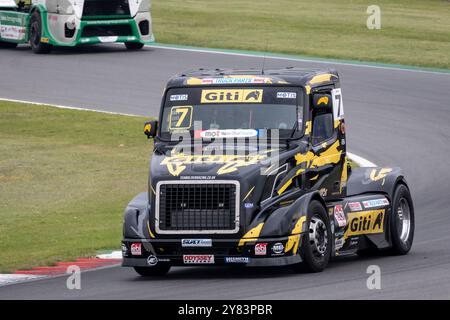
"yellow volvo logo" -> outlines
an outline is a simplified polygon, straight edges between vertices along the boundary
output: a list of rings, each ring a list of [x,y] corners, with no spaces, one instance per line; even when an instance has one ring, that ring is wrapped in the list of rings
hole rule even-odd
[[[352,236],[365,234],[369,234],[382,233],[384,229],[384,221],[385,209],[381,210],[377,210],[360,212],[350,213],[348,215],[348,224],[347,229],[345,233],[345,238]]]
[[[322,97],[318,100],[317,105],[319,105],[323,104],[328,105],[329,99],[327,96],[324,96]]]
[[[213,90],[202,90],[201,103],[261,103],[263,96],[263,89],[235,89],[217,90],[211,89]]]

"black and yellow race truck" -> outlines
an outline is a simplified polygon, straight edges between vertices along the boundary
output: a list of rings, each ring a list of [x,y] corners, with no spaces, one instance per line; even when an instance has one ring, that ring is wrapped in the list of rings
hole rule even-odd
[[[370,254],[376,252],[388,254],[406,254],[412,246],[414,230],[414,209],[408,185],[399,168],[350,166],[348,158],[342,95],[338,73],[334,70],[308,70],[288,68],[276,70],[197,70],[173,77],[168,83],[163,96],[159,120],[145,123],[144,133],[154,141],[147,192],[137,195],[125,209],[122,244],[123,266],[134,267],[138,274],[146,276],[167,274],[171,266],[213,265],[273,266],[291,265],[295,270],[323,271],[332,257],[353,254]]]

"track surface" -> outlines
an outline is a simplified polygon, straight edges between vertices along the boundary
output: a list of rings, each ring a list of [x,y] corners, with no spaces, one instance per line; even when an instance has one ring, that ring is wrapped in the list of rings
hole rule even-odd
[[[413,248],[409,255],[398,257],[357,258],[343,259],[333,262],[325,272],[318,274],[293,274],[287,269],[255,269],[233,270],[222,268],[174,268],[166,278],[147,280],[137,277],[132,270],[116,267],[82,273],[82,290],[66,290],[66,277],[42,280],[0,288],[0,299],[56,298],[113,299],[286,299],[360,298],[367,299],[429,298],[450,299],[450,182],[448,168],[450,153],[450,105],[447,97],[450,86],[450,75],[355,66],[333,65],[328,66],[337,68],[341,74],[350,150],[380,165],[400,165],[404,170],[412,190],[416,211],[416,234]],[[35,101],[153,116],[157,115],[161,94],[166,80],[173,74],[196,67],[260,67],[263,59],[259,58],[148,48],[140,52],[127,52],[118,46],[104,46],[70,50],[58,50],[48,56],[33,55],[27,47],[1,51],[0,68],[0,97]],[[380,265],[382,273],[382,290],[368,290],[366,286],[366,268],[373,264]],[[297,66],[304,67],[324,67],[324,63],[317,63],[268,59],[265,67]]]

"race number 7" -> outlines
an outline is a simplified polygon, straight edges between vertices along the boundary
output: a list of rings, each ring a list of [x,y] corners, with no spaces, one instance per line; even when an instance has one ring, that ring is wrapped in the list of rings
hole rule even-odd
[[[339,120],[343,118],[344,114],[341,89],[340,88],[338,89],[333,89],[332,92],[333,106],[334,118],[335,120]]]
[[[192,113],[192,107],[190,106],[184,106],[182,107],[176,107],[172,108],[170,118],[170,128],[173,129],[187,129],[191,127]]]

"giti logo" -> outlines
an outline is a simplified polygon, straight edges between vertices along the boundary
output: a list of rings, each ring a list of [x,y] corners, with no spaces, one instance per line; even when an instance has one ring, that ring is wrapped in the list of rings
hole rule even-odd
[[[202,90],[201,103],[261,103],[263,96],[263,89],[227,89],[225,90]]]
[[[349,213],[348,216],[348,221],[347,229],[345,233],[345,238],[356,235],[369,234],[382,233],[384,229],[384,221],[385,209],[379,210],[368,211]]]

